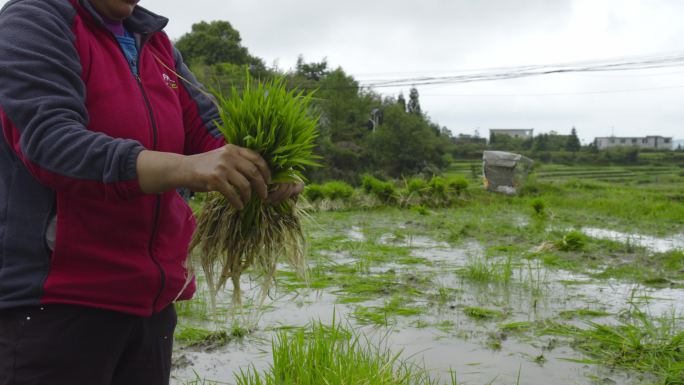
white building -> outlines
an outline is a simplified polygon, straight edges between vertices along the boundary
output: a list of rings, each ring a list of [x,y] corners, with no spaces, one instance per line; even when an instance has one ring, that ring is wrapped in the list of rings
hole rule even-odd
[[[528,139],[533,138],[533,133],[534,129],[490,129],[490,137],[493,135],[507,135],[515,138]]]
[[[671,137],[654,136],[638,137],[616,137],[613,136],[609,137],[599,137],[595,138],[594,143],[599,150],[617,147],[637,147],[641,149],[649,149],[672,150],[672,144],[673,142]]]

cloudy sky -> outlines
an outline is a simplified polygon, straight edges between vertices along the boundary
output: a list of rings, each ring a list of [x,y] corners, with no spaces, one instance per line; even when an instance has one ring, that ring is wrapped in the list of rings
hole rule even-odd
[[[331,67],[340,66],[359,81],[414,78],[421,76],[445,76],[458,72],[511,66],[589,61],[666,53],[684,53],[684,0],[350,0],[342,1],[311,0],[141,0],[140,5],[171,18],[167,31],[172,38],[178,38],[199,21],[228,20],[241,34],[244,46],[267,63],[285,70],[292,68],[300,53],[309,62],[326,58]],[[561,74],[500,81],[423,86],[418,87],[422,109],[436,122],[457,133],[488,135],[488,128],[534,128],[536,133],[552,131],[567,133],[574,125],[584,143],[596,136],[624,136],[661,135],[684,139],[684,66],[659,69],[595,73]],[[383,88],[376,91],[386,95],[408,94],[409,85],[400,89]]]

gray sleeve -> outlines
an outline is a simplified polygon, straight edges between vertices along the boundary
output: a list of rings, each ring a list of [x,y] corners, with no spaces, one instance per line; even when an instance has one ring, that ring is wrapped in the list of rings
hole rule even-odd
[[[222,136],[215,123],[221,120],[216,104],[216,100],[195,77],[183,60],[183,57],[176,47],[173,47],[173,54],[176,68],[176,72],[181,80],[180,82],[187,93],[191,103],[195,105],[202,125],[206,133],[216,138],[221,138]]]
[[[81,66],[74,42],[75,38],[71,28],[76,11],[68,1],[16,0],[7,4],[0,13],[0,113],[4,115],[3,121],[12,127],[3,126],[5,137],[34,175],[42,182],[52,188],[79,188],[78,181],[93,181],[105,183],[115,183],[137,179],[136,169],[137,155],[144,149],[137,141],[113,138],[87,129],[88,115],[85,105],[85,86],[81,78]]]

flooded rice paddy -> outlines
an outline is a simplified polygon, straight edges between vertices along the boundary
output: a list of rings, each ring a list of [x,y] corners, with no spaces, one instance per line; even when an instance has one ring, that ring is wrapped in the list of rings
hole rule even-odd
[[[406,359],[426,367],[434,377],[448,383],[451,371],[455,372],[459,384],[482,385],[486,384],[573,385],[621,384],[632,385],[649,383],[649,375],[593,363],[563,333],[553,332],[560,327],[587,329],[593,324],[619,325],[625,312],[637,310],[653,318],[672,317],[678,320],[684,306],[684,290],[681,283],[669,280],[663,285],[646,285],[632,280],[597,276],[597,263],[585,270],[567,269],[543,261],[532,246],[526,252],[512,244],[492,248],[485,240],[466,239],[451,243],[414,230],[417,225],[411,221],[390,221],[377,228],[372,219],[356,223],[352,220],[318,228],[314,232],[319,242],[312,245],[311,274],[308,285],[291,273],[280,274],[277,291],[270,294],[263,306],[247,305],[242,312],[210,312],[205,292],[190,303],[178,305],[181,318],[180,331],[189,326],[211,330],[225,330],[238,336],[219,343],[176,344],[172,384],[185,384],[194,379],[210,380],[214,383],[233,383],[233,373],[250,368],[265,369],[271,364],[271,343],[276,331],[305,327],[314,320],[327,324],[340,320],[373,343],[386,345]],[[682,249],[684,238],[680,235],[662,238],[629,234],[598,228],[581,228],[588,237],[632,245],[645,255]],[[232,309],[228,292],[220,301],[219,309]],[[250,281],[246,278],[242,287],[250,287]],[[514,220],[521,227],[529,224]]]
[[[622,232],[598,228],[587,227],[582,229],[583,232],[591,237],[612,240],[623,243],[646,248],[654,252],[667,252],[673,250],[684,250],[684,234],[680,234],[664,238],[655,237],[638,234],[629,234]]]

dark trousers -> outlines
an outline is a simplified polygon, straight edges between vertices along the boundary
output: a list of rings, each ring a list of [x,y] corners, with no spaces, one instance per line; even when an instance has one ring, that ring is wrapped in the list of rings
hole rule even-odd
[[[0,385],[165,385],[169,383],[173,337],[176,321],[176,314],[173,305],[150,317],[138,317],[110,311],[67,305],[48,305],[39,307],[30,307],[0,310]]]

